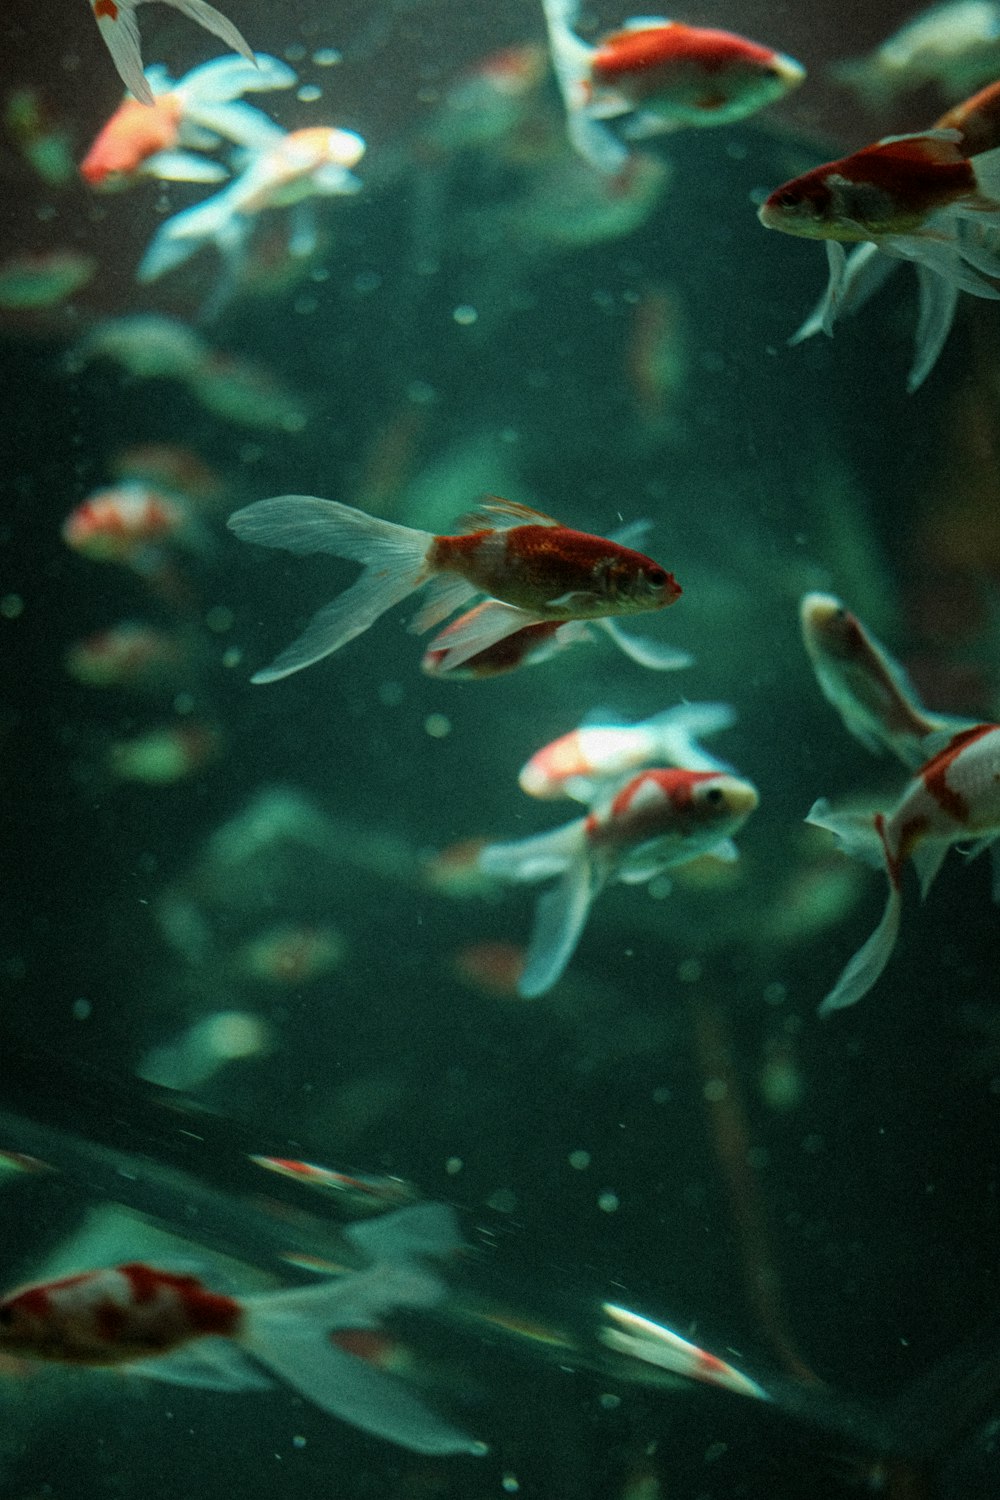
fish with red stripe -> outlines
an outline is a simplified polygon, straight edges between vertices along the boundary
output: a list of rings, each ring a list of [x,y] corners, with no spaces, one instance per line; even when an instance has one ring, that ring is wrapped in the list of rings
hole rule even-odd
[[[577,946],[593,902],[604,887],[615,880],[629,885],[648,882],[667,870],[707,854],[731,861],[737,857],[732,838],[758,804],[758,792],[749,782],[727,773],[655,768],[633,776],[581,818],[549,832],[513,843],[488,845],[479,853],[479,869],[486,875],[513,882],[533,883],[556,877],[556,884],[538,900],[534,927],[517,993],[531,999],[548,991],[562,975]]]
[[[432,1306],[447,1295],[443,1281],[418,1261],[425,1257],[447,1257],[462,1246],[451,1210],[439,1204],[417,1206],[347,1230],[346,1237],[373,1262],[367,1268],[321,1284],[241,1297],[215,1292],[197,1277],[137,1262],[90,1270],[15,1290],[0,1299],[0,1352],[28,1360],[87,1367],[124,1367],[147,1377],[224,1390],[268,1388],[274,1375],[326,1411],[369,1432],[421,1453],[481,1452],[484,1448],[435,1413],[404,1384],[353,1354],[337,1336],[341,1331],[377,1329],[382,1315],[394,1308]]]
[[[888,890],[883,915],[874,932],[847,964],[837,982],[820,1006],[820,1015],[854,1004],[870,991],[883,972],[894,950],[900,928],[905,864],[912,861],[919,879],[922,895],[927,894],[950,847],[965,843],[970,859],[992,845],[1000,835],[1000,725],[983,723],[953,732],[917,772],[891,812],[868,815],[832,811],[824,798],[815,803],[806,822],[834,833],[842,850],[885,871]]]

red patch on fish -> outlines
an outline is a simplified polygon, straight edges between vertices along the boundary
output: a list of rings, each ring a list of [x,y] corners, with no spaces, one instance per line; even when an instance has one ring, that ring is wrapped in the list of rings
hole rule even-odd
[[[606,37],[596,52],[591,67],[592,77],[609,81],[621,75],[630,75],[678,64],[694,66],[707,73],[720,73],[737,65],[765,67],[775,59],[772,51],[729,32],[708,28],[691,27],[678,23],[623,30]]]
[[[944,811],[960,823],[965,823],[970,815],[967,800],[947,783],[947,775],[950,768],[965,748],[986,734],[994,732],[996,725],[983,724],[958,732],[944,749],[931,759],[919,772],[929,794]]]
[[[114,21],[118,21],[119,10],[115,0],[94,0],[94,14],[97,19],[105,18]]]

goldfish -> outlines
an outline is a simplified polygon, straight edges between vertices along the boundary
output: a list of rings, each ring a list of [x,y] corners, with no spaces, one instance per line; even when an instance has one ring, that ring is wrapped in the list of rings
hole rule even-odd
[[[98,27],[121,79],[137,100],[148,107],[154,105],[154,96],[143,70],[139,32],[135,12],[142,0],[89,0]],[[254,53],[233,23],[205,0],[163,0],[227,44],[249,62],[255,64]]]
[[[364,564],[363,574],[347,591],[316,614],[301,637],[251,680],[257,683],[275,681],[324,658],[363,632],[383,613],[430,582],[432,591],[410,628],[417,632],[430,629],[483,592],[511,608],[491,614],[486,624],[473,621],[451,654],[455,666],[529,625],[545,620],[586,619],[662,608],[675,602],[682,592],[671,574],[650,558],[610,540],[564,527],[551,517],[519,504],[494,497],[460,523],[473,528],[460,535],[437,535],[378,519],[343,504],[306,496],[283,496],[255,503],[231,515],[228,525],[240,539],[301,553],[326,552]]]
[[[1000,262],[993,253],[999,250],[991,225],[968,218],[955,225],[956,243],[950,254],[944,242],[934,247],[932,260],[914,256],[920,302],[915,355],[906,386],[911,394],[918,389],[934,366],[952,326],[960,289],[990,300],[999,295],[992,281],[977,274],[977,266],[988,278],[1000,273]],[[845,261],[838,243],[828,240],[829,275],[827,288],[812,313],[788,341],[794,345],[821,331],[832,337],[835,319],[856,312],[882,285],[901,258],[893,243],[869,240],[855,246]],[[976,158],[1000,148],[1000,84],[994,84],[945,112],[935,123],[931,130],[951,133],[958,151],[966,158]]]
[[[214,1291],[197,1277],[136,1261],[90,1270],[14,1290],[0,1300],[0,1352],[31,1360],[72,1366],[121,1367],[147,1377],[224,1390],[257,1389],[271,1385],[275,1376],[331,1415],[416,1452],[443,1454],[482,1451],[481,1446],[435,1413],[401,1383],[339,1346],[337,1330],[367,1329],[392,1308],[432,1306],[444,1299],[446,1288],[437,1275],[418,1263],[421,1257],[445,1257],[461,1244],[451,1211],[438,1204],[417,1206],[345,1232],[374,1262],[366,1269],[315,1285],[237,1297]]]
[[[396,1176],[340,1172],[323,1166],[299,1160],[257,1155],[251,1155],[249,1159],[256,1165],[297,1182],[314,1190],[335,1195],[353,1208],[379,1213],[391,1205],[398,1206],[414,1202],[419,1196],[417,1189],[411,1184]]]
[[[194,69],[174,83],[164,68],[150,68],[145,75],[153,100],[143,101],[127,96],[100,130],[80,165],[80,174],[92,187],[117,188],[144,175],[171,181],[218,182],[230,175],[223,165],[197,152],[213,149],[223,138],[239,143],[266,118],[248,105],[233,103],[245,92],[288,88],[296,82],[296,74],[287,65],[262,53],[250,62],[238,57],[217,58]]]
[[[365,153],[365,141],[355,132],[333,127],[311,127],[287,133],[261,115],[259,124],[242,136],[248,159],[242,173],[216,195],[167,219],[154,237],[139,266],[138,277],[141,282],[151,282],[189,259],[202,245],[215,244],[232,276],[239,268],[255,221],[260,214],[274,208],[291,207],[295,210],[290,250],[299,259],[314,253],[318,233],[307,202],[311,197],[358,193],[362,184],[351,170]]]
[[[97,257],[69,249],[15,256],[0,264],[0,309],[16,311],[34,311],[59,305],[91,282],[98,269]]]
[[[885,40],[870,56],[838,63],[833,70],[835,76],[861,93],[870,104],[884,107],[895,94],[933,83],[947,96],[969,91],[995,78],[1000,70],[1000,5],[993,0],[947,0],[920,13]]]
[[[631,140],[685,127],[729,124],[780,98],[803,81],[806,71],[793,59],[730,32],[661,19],[635,18],[594,46],[583,41],[573,30],[578,14],[578,0],[543,0],[553,67],[566,110],[569,136],[574,147],[598,170],[617,174],[625,164],[629,150],[605,122],[620,119],[622,135]]]
[[[525,626],[488,647],[462,659],[457,667],[452,665],[452,652],[460,647],[468,629],[479,629],[491,618],[500,618],[500,612],[508,607],[486,600],[457,618],[436,636],[422,659],[421,670],[431,676],[465,680],[479,679],[505,674],[525,665],[537,664],[548,660],[569,646],[596,640],[595,629],[601,629],[633,662],[654,670],[678,670],[691,666],[693,659],[688,652],[623,631],[612,619],[561,622],[548,620]]]
[[[108,765],[117,779],[151,786],[168,786],[195,775],[222,755],[223,741],[220,732],[211,724],[192,719],[152,728],[129,739],[113,743],[108,750]]]
[[[198,529],[190,511],[181,498],[157,491],[140,484],[127,483],[94,492],[79,504],[65,521],[62,528],[63,540],[75,551],[93,560],[127,566],[144,575],[154,575],[162,566],[164,545],[195,545],[199,538]]]
[[[598,1338],[604,1346],[616,1352],[686,1377],[720,1387],[757,1400],[767,1401],[772,1398],[758,1383],[725,1361],[683,1338],[665,1324],[658,1323],[621,1305],[605,1302],[600,1309],[606,1321],[598,1330]]]
[[[178,635],[138,621],[124,621],[115,626],[76,642],[66,651],[65,668],[74,679],[88,686],[105,687],[124,687],[143,690],[157,690],[177,683],[192,665],[192,652]]]
[[[911,860],[917,870],[922,896],[926,896],[951,845],[969,843],[967,854],[970,859],[994,843],[1000,833],[1000,725],[985,723],[954,732],[925,762],[905,788],[892,812],[869,815],[832,811],[826,799],[817,799],[805,822],[833,833],[842,851],[883,870],[889,888],[882,918],[872,935],[853,956],[818,1009],[821,1016],[856,1003],[873,988],[891,958],[898,936],[901,919],[904,865]]]
[[[545,799],[568,797],[588,804],[610,780],[619,780],[649,763],[663,763],[690,771],[729,772],[732,767],[710,755],[699,745],[697,736],[716,733],[734,725],[735,713],[727,704],[683,703],[635,724],[586,721],[581,727],[547,745],[533,755],[518,774],[521,790],[534,797]]]
[[[952,733],[971,724],[926,711],[902,667],[840,599],[830,594],[808,593],[801,601],[800,618],[803,640],[823,695],[835,708],[849,732],[875,754],[887,748],[912,770],[924,763],[928,738],[950,728]]]
[[[756,807],[760,798],[751,783],[725,773],[653,768],[641,772],[596,805],[586,816],[549,832],[512,843],[487,845],[479,855],[479,868],[487,875],[514,882],[537,882],[558,876],[556,885],[540,898],[518,993],[525,999],[542,995],[560,979],[580,939],[590,908],[603,887],[614,880],[629,884],[646,883],[670,869],[709,853],[728,861],[737,857],[732,838]]]

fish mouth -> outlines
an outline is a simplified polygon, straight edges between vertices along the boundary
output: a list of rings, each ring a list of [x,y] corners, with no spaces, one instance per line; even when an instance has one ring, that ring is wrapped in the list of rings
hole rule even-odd
[[[730,814],[745,819],[758,807],[760,799],[758,791],[751,783],[734,778],[726,781],[724,788],[727,809]]]

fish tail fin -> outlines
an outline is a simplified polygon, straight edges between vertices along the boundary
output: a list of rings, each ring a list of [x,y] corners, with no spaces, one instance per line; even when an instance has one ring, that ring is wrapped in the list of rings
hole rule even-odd
[[[616,620],[606,617],[595,620],[593,624],[601,629],[627,657],[638,665],[651,670],[664,671],[683,669],[693,665],[694,659],[690,653],[643,636],[635,635],[622,629]],[[586,639],[585,634],[575,638]]]
[[[151,107],[154,103],[154,94],[144,74],[141,53],[140,35],[135,14],[135,0],[124,0],[116,7],[99,7],[96,0],[91,0],[91,6],[100,32],[122,81],[138,101]]]
[[[571,863],[583,855],[586,848],[585,818],[578,818],[572,822],[542,834],[514,842],[489,845],[480,851],[478,865],[482,874],[513,883],[533,883],[563,874]]]
[[[536,998],[551,989],[563,974],[576,949],[601,882],[592,862],[584,853],[571,861],[555,885],[541,896],[537,902],[533,929],[523,969],[518,984],[518,993],[525,999]]]
[[[243,240],[244,229],[232,211],[231,185],[204,201],[175,215],[162,224],[147,249],[137,271],[138,280],[147,284],[185,262],[205,244],[214,242],[227,260],[236,254]]]
[[[403,1261],[378,1263],[367,1270],[314,1286],[249,1298],[240,1343],[263,1366],[323,1410],[366,1431],[420,1453],[437,1454],[481,1451],[483,1447],[432,1410],[397,1377],[381,1370],[336,1343],[335,1331],[378,1328],[382,1315],[395,1308],[432,1307],[447,1294],[445,1284],[430,1272]]]
[[[207,31],[227,44],[234,50],[256,66],[255,56],[251,48],[237,28],[227,17],[204,0],[164,0],[170,5]]]
[[[870,991],[884,970],[893,952],[899,931],[902,902],[902,886],[899,854],[890,848],[883,814],[867,816],[848,813],[833,813],[825,799],[814,804],[806,822],[833,832],[842,851],[884,870],[888,888],[884,910],[876,929],[846,965],[834,987],[823,1000],[817,1012],[822,1016],[854,1004]]]
[[[366,630],[382,614],[416,590],[431,576],[427,557],[433,541],[432,534],[389,522],[342,504],[306,496],[286,496],[260,501],[232,514],[227,525],[242,540],[303,554],[325,552],[363,564],[365,570],[353,585],[315,615],[301,636],[265,669],[254,674],[254,683],[275,681],[322,659]]]
[[[646,726],[655,742],[655,759],[663,757],[668,764],[691,771],[725,772],[734,770],[730,764],[709,754],[699,743],[700,739],[732,727],[736,721],[736,714],[731,705],[720,703],[681,703],[653,717]]]
[[[198,106],[228,104],[246,92],[267,91],[291,87],[297,80],[297,75],[289,65],[261,52],[251,59],[239,56],[226,56],[213,59],[193,69],[179,81],[174,91],[183,101],[189,112]],[[281,135],[280,129],[272,124],[274,135]]]

